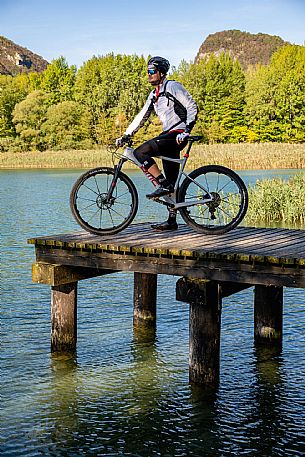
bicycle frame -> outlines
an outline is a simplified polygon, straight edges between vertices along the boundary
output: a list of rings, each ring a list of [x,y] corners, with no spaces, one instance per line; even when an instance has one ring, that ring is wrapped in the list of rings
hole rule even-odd
[[[189,174],[184,171],[189,155],[190,150],[194,141],[193,139],[189,139],[188,144],[188,148],[182,159],[175,159],[164,156],[156,156],[160,159],[171,162],[179,163],[180,165],[179,173],[175,183],[173,197],[165,196],[155,200],[156,202],[170,206],[174,210],[181,209],[179,208],[194,206],[200,204],[205,204],[213,201],[213,198],[208,189],[207,189],[190,177]],[[193,200],[187,202],[176,203],[176,195],[182,176],[196,183],[205,193],[206,198]],[[114,168],[115,172],[107,197],[107,199],[111,199],[115,187],[117,182],[118,176],[125,162],[129,161],[135,164],[143,171],[156,188],[158,184],[156,180],[141,164],[139,164],[133,154],[134,149],[130,147],[126,147],[118,163]]]
[[[170,194],[166,193],[162,197],[150,199],[167,207],[168,211],[173,214],[179,211],[182,218],[189,226],[199,233],[208,234],[222,234],[236,227],[243,219],[246,213],[248,205],[248,194],[246,186],[238,175],[234,171],[219,165],[208,165],[197,168],[189,173],[185,171],[189,153],[193,143],[202,137],[196,136],[190,136],[187,141],[189,143],[180,157],[172,158],[161,155],[157,158],[173,163],[177,168],[177,178]],[[157,188],[161,185],[144,167],[137,159],[134,154],[134,150],[129,142],[122,152],[118,152],[118,148],[113,151],[113,167],[98,167],[86,172],[78,178],[71,191],[70,198],[70,206],[74,217],[81,227],[90,232],[99,235],[117,233],[130,225],[137,213],[138,207],[138,194],[133,182],[122,170],[125,162],[129,161],[137,165]]]

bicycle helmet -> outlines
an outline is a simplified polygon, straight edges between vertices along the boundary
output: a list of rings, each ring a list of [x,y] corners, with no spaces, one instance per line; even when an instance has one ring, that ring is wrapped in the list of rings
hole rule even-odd
[[[158,56],[153,56],[148,62],[148,68],[154,68],[161,72],[161,73],[165,75],[168,73],[170,66],[170,64],[168,60],[162,57]]]

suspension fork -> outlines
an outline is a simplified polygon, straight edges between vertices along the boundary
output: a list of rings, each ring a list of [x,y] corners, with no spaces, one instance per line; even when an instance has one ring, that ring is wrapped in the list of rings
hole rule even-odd
[[[119,173],[120,173],[124,163],[128,160],[124,158],[121,158],[118,163],[118,164],[114,166],[114,173],[107,195],[106,199],[109,200],[112,198],[114,189],[115,189],[119,175]]]

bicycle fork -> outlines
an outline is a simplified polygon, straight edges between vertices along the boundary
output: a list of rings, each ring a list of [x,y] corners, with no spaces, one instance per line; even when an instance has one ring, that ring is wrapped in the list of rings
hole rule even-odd
[[[114,174],[110,184],[106,198],[107,201],[110,201],[113,197],[113,193],[115,188],[117,184],[119,174],[122,168],[124,163],[128,160],[124,158],[121,158],[119,162],[114,168]]]

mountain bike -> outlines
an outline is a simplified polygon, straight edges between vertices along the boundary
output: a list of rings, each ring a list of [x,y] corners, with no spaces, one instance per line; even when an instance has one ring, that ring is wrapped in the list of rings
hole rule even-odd
[[[231,169],[218,165],[206,165],[187,173],[185,169],[193,143],[201,139],[201,136],[189,136],[187,148],[181,159],[175,159],[159,155],[160,159],[179,163],[180,167],[173,193],[153,200],[158,203],[166,206],[171,211],[179,211],[184,221],[197,232],[205,234],[223,234],[236,227],[243,219],[246,213],[248,205],[248,194],[246,186],[240,177]],[[113,168],[105,167],[99,167],[88,171],[79,177],[73,186],[70,197],[70,205],[73,216],[81,227],[87,231],[99,235],[109,235],[117,233],[129,226],[137,214],[138,206],[138,193],[133,181],[122,170],[124,164],[128,161],[132,162],[139,166],[154,186],[159,185],[155,178],[139,163],[134,155],[131,140],[130,139],[122,154],[117,147],[112,153]]]

